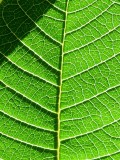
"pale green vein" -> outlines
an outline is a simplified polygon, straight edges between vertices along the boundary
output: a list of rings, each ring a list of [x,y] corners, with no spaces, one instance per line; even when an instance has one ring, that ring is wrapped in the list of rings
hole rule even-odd
[[[32,71],[18,63],[19,59],[16,59],[17,61],[12,60],[12,59],[4,55],[4,53],[1,54],[6,58],[5,64],[8,62],[8,70],[6,70],[4,79],[0,82],[3,83],[5,87],[1,87],[1,91],[4,88],[3,97],[5,93],[8,98],[2,102],[5,103],[4,107],[7,107],[10,98],[14,99],[14,96],[11,97],[7,92],[9,90],[13,91],[14,95],[17,94],[29,101],[29,103],[33,103],[33,105],[37,105],[45,110],[44,112],[57,115],[56,123],[54,125],[57,125],[57,129],[48,129],[49,127],[42,125],[42,127],[34,124],[35,123],[26,119],[22,120],[22,118],[5,110],[0,112],[4,115],[8,116],[10,120],[15,120],[19,124],[22,123],[27,127],[34,127],[34,129],[41,129],[40,130],[53,133],[56,133],[57,139],[57,146],[49,147],[40,144],[35,145],[33,140],[33,145],[32,142],[26,142],[27,139],[21,140],[22,138],[20,136],[9,135],[9,133],[0,133],[3,136],[19,143],[36,150],[40,149],[53,152],[55,152],[56,155],[47,155],[44,153],[44,155],[47,158],[37,157],[38,159],[57,159],[57,160],[63,159],[68,160],[68,159],[86,159],[86,160],[97,160],[97,159],[114,159],[114,156],[120,153],[118,141],[120,139],[117,130],[119,126],[120,118],[115,117],[119,115],[112,114],[112,111],[107,103],[110,98],[112,100],[113,106],[115,104],[115,107],[119,108],[119,91],[120,83],[117,81],[113,85],[111,81],[115,79],[110,79],[110,83],[108,83],[108,86],[105,86],[104,82],[101,84],[103,88],[99,91],[99,87],[95,86],[95,93],[88,93],[88,95],[83,95],[84,98],[80,97],[80,94],[78,99],[71,100],[71,103],[69,104],[69,87],[63,84],[68,82],[70,85],[72,79],[72,82],[76,82],[82,88],[82,93],[84,94],[84,85],[80,84],[79,80],[82,74],[87,73],[90,74],[94,80],[94,75],[91,75],[91,71],[98,69],[102,66],[104,71],[104,65],[107,65],[108,61],[117,60],[118,63],[119,64],[118,56],[120,55],[120,53],[116,53],[118,40],[117,34],[113,37],[110,36],[120,32],[118,27],[120,27],[119,21],[119,13],[117,15],[116,8],[118,13],[117,4],[120,4],[119,0],[111,0],[108,2],[101,0],[99,2],[97,0],[91,0],[90,2],[86,0],[82,2],[83,4],[80,4],[79,0],[74,2],[74,0],[44,0],[39,2],[39,6],[41,3],[48,2],[51,6],[49,8],[51,13],[53,9],[64,15],[63,20],[56,17],[52,17],[51,15],[47,15],[47,13],[44,13],[39,18],[42,16],[46,17],[48,21],[52,19],[54,23],[63,22],[63,28],[58,28],[58,33],[59,29],[62,29],[62,40],[56,38],[35,21],[32,18],[28,13],[32,9],[32,5],[26,10],[23,8],[19,0],[16,1],[19,9],[22,10],[29,21],[33,21],[31,23],[34,23],[35,27],[34,29],[38,29],[38,35],[40,33],[47,39],[56,45],[49,49],[47,48],[47,53],[52,53],[53,50],[60,47],[60,69],[56,68],[56,65],[49,60],[46,60],[45,56],[39,55],[34,47],[24,42],[24,39],[17,37],[17,30],[20,29],[21,25],[14,32],[7,22],[2,11],[2,18],[6,25],[5,28],[8,28],[10,33],[6,36],[9,37],[12,33],[15,36],[13,41],[12,40],[9,43],[13,44],[16,40],[20,42],[20,48],[25,47],[33,55],[39,60],[47,65],[47,69],[54,69],[54,71],[58,71],[60,73],[59,78],[59,86],[55,83],[58,83],[36,73],[35,71],[31,72]],[[86,47],[88,47],[91,54],[91,58],[93,53],[91,48],[89,48],[89,45],[92,45],[90,47],[94,44],[96,48],[97,44],[96,43],[98,41],[101,42],[106,50],[108,49],[108,55],[104,59],[99,55],[101,59],[94,64],[88,65],[83,69],[76,68],[76,71],[74,73],[71,73],[63,79],[64,65],[67,67],[68,64],[68,72],[69,72],[69,62],[64,62],[64,58],[67,58],[68,55],[70,53],[71,57],[81,53],[80,52],[81,49],[85,49],[87,51]],[[26,95],[26,92],[23,91],[15,86],[14,84],[5,81],[7,79],[7,74],[9,72],[9,64],[15,66],[19,74],[19,71],[22,71],[22,74],[29,75],[29,78],[32,78],[32,80],[36,80],[38,77],[39,82],[44,82],[34,91],[32,90],[33,95]],[[42,96],[43,97],[36,102],[37,100],[34,101],[34,95],[42,90],[45,86],[41,86],[44,84],[51,86],[50,89],[48,88],[47,92],[51,93],[49,95],[52,95],[52,97],[47,96],[47,98],[50,98],[51,105],[55,102],[52,101],[54,97],[56,99],[56,96],[58,101],[56,103],[58,108],[57,112],[51,110],[51,108],[49,110],[45,104],[44,98],[45,95]],[[88,42],[80,43],[82,41],[79,39],[79,42],[75,45],[76,37],[74,36],[74,32],[78,33],[85,27],[92,27],[100,35],[92,37]],[[71,24],[72,20],[69,19],[69,14],[75,14],[71,16],[77,16],[76,18],[80,21],[80,17],[77,16],[77,12],[82,12],[84,14],[85,9],[87,12],[85,12],[86,19],[87,17],[87,14],[92,13],[92,9],[95,10],[95,14],[93,16],[91,14],[90,19],[85,24],[81,24],[81,26],[75,26],[75,28],[71,28]],[[100,119],[100,124],[93,128],[88,129],[84,126],[84,122],[82,120],[89,118],[94,121],[94,116]],[[109,21],[107,18],[111,17],[111,29],[106,28],[106,31],[103,31],[104,28],[100,28],[100,30],[91,22],[98,22],[102,26],[102,20]],[[65,127],[68,122],[70,124],[71,121],[80,122],[81,121],[81,126],[78,128],[78,132],[71,131],[71,128]],[[96,109],[95,115],[94,112],[89,112],[85,102],[91,102],[93,109]],[[109,121],[105,121],[102,113],[104,110],[99,110],[99,105],[106,111]],[[102,139],[96,135],[102,132],[107,138],[107,145],[104,138]],[[59,87],[58,95],[53,95],[52,88]],[[79,141],[79,138],[82,138],[80,140],[83,141],[84,136],[88,138],[88,141],[87,140],[85,146]],[[114,76],[115,73],[115,77],[120,75],[117,73],[117,69],[111,72],[109,76]],[[69,40],[69,35],[73,37],[72,41],[74,41],[73,48],[71,43],[73,42],[67,41],[67,35]],[[10,155],[14,158],[14,151],[11,150],[12,144],[9,148],[10,149]],[[30,85],[33,82],[33,86],[35,85],[34,82],[28,79],[27,83],[30,88]],[[68,113],[77,113],[78,110],[79,113],[76,115],[68,117]],[[87,111],[87,115],[81,112],[81,107],[84,108],[84,111]],[[109,133],[109,127],[114,128],[114,132]],[[86,81],[86,79],[82,79],[83,83],[93,84]],[[66,103],[61,103],[61,98],[66,99]],[[59,5],[63,3],[65,4],[65,9]],[[81,127],[85,127],[86,131],[81,131]],[[113,144],[113,150],[109,150],[111,144]],[[88,150],[88,147],[92,147],[90,151],[86,150],[86,145]],[[78,153],[79,150],[76,150],[76,147],[79,147],[80,150],[82,152]],[[22,60],[23,57],[26,54],[24,52],[20,59]],[[104,43],[104,38],[110,38]],[[67,46],[68,50],[66,50],[66,46],[64,50],[65,42]],[[112,50],[112,53],[109,53],[109,49]],[[96,146],[99,142],[102,145]],[[67,28],[67,21],[71,22],[69,23]],[[60,126],[62,122],[63,130]],[[6,151],[2,154],[6,156]],[[15,71],[13,70],[11,78]],[[74,88],[70,89],[75,92]],[[26,19],[22,23],[26,23]],[[91,135],[93,136],[93,139],[90,138]],[[68,9],[68,4],[71,10]],[[17,54],[17,51],[14,52],[14,54]],[[113,62],[112,65],[117,65]],[[71,109],[76,109],[72,112]],[[66,28],[69,29],[67,33]],[[4,45],[3,42],[0,47]],[[98,18],[101,18],[100,22]],[[31,67],[34,62],[31,63]],[[44,105],[42,107],[40,103]],[[107,15],[104,17],[103,14]],[[87,38],[87,36],[82,38]],[[6,46],[8,42],[5,43]],[[107,82],[109,82],[109,77]],[[18,80],[19,83],[21,79]],[[7,128],[7,123],[5,124]],[[57,74],[54,76],[57,77]],[[67,109],[70,109],[69,112]],[[85,5],[81,7],[81,5]],[[7,18],[9,18],[9,14]],[[106,55],[104,53],[100,53]],[[101,76],[103,76],[101,72]],[[117,125],[117,127],[113,125]],[[61,139],[60,137],[64,137]],[[97,139],[97,141],[93,141]],[[82,113],[79,115],[80,112]],[[118,155],[117,158],[120,156]],[[14,3],[11,4],[14,5]],[[16,13],[19,14],[19,12]],[[102,33],[100,31],[103,31]],[[50,137],[47,137],[49,139]]]
[[[118,139],[120,139],[120,135],[119,137],[110,135],[111,134],[107,133],[108,132],[103,129],[103,131],[105,134],[111,138]],[[120,130],[120,126],[119,124],[119,128]],[[116,123],[117,123],[117,122],[116,121]]]
[[[106,12],[112,15],[114,14],[109,11]],[[115,15],[120,16],[120,14],[115,13]]]
[[[71,14],[76,13],[80,11],[82,11],[87,8],[88,8],[97,2],[97,0],[93,1],[93,2],[89,4],[84,7],[74,11],[68,12],[68,14]]]
[[[75,77],[87,72],[90,71],[90,70],[96,68],[94,67],[98,67],[103,64],[109,61],[114,58],[116,58],[119,54],[120,56],[120,53],[116,53],[118,54],[115,54],[112,56],[94,65],[80,72],[68,77],[62,80],[65,81]]]
[[[118,103],[117,99],[120,95],[119,94],[117,98],[116,96],[116,99],[109,94],[109,92],[106,92],[107,95],[112,99],[119,104],[119,101]]]
[[[22,71],[30,75],[39,79],[39,80],[43,80],[42,81],[47,83],[53,86],[58,87],[60,87],[54,83],[47,80],[41,77],[40,77],[37,75],[27,70],[26,70],[19,66],[15,63],[12,61],[10,61],[12,60],[7,57],[2,53],[1,53],[11,64],[18,68]]]
[[[18,0],[17,1],[18,5],[27,17],[34,23],[37,28],[41,31],[48,37],[53,41],[60,45],[61,45],[61,42],[60,42],[52,37],[47,33],[36,23],[34,21],[24,10],[19,3]]]
[[[120,150],[117,151],[112,153],[110,153],[106,155],[102,155],[98,157],[93,158],[92,160],[103,159],[104,158],[111,157],[112,156],[120,153]]]
[[[110,0],[115,4],[116,4],[120,5],[120,2],[116,2],[115,0]],[[118,1],[119,1],[120,0],[118,0]]]
[[[68,8],[69,0],[67,0],[66,3],[66,7],[65,18],[64,22],[63,37],[62,42],[61,57],[61,65],[60,69],[61,67],[60,76],[60,86],[59,90],[58,103],[58,127],[57,142],[57,160],[60,160],[60,120],[61,108],[60,110],[61,106],[61,102],[62,90],[62,76],[63,66],[63,62],[64,48],[65,38],[66,34],[66,30],[67,16],[68,12],[67,14]]]
[[[8,135],[1,132],[0,133],[0,134],[6,137],[18,142],[29,146],[40,148],[46,150],[55,151],[57,149],[47,148],[33,144],[30,143],[19,139],[18,138],[14,138],[14,137]]]
[[[41,159],[44,160],[48,160],[52,158],[53,159],[55,159],[55,157],[51,156],[53,157],[48,157]]]
[[[79,138],[89,134],[93,134],[95,132],[102,130],[107,127],[114,124],[115,123],[117,123],[120,119],[120,118],[116,120],[115,120],[110,123],[106,124],[101,127],[98,128],[85,133],[73,136],[72,136],[68,138],[61,139],[61,142],[73,139]]]
[[[106,108],[110,114],[113,120],[114,120],[114,118],[111,112],[111,111],[108,106],[103,103],[103,102],[99,100],[99,98],[96,99],[99,101],[105,108],[106,106]],[[112,99],[114,99],[114,101],[118,103],[118,106],[119,104],[117,100],[112,97],[107,93],[109,92],[104,93],[107,95]]]
[[[104,37],[108,35],[114,31],[119,27],[120,27],[120,25],[117,25],[117,26],[113,28],[104,34],[97,38],[83,45],[72,50],[67,51],[63,54],[67,54],[81,49],[86,47],[87,46],[88,46],[99,40],[100,40]],[[118,30],[118,32],[119,32],[119,31]]]
[[[60,71],[60,70],[49,63],[44,59],[43,58],[43,57],[37,54],[33,49],[26,45],[23,41],[18,38],[16,34],[14,33],[6,22],[4,18],[4,17],[3,15],[3,19],[6,25],[6,26],[10,31],[17,39],[17,41],[18,39],[20,43],[21,42],[23,45],[24,46],[29,50],[33,52],[36,56],[44,62],[50,67],[56,70],[56,71]]]
[[[109,6],[99,14],[97,15],[92,19],[91,19],[86,23],[77,28],[66,33],[67,35],[72,33],[78,31],[86,26],[101,16],[109,9],[113,6],[113,3]]]
[[[76,153],[74,154],[78,157],[77,158],[76,160],[79,160],[79,158],[76,151],[75,152],[73,148],[68,146],[64,144],[61,144],[61,146],[63,146],[70,150],[71,150],[72,153]],[[67,155],[69,159],[70,156],[71,155]],[[66,154],[62,154],[65,155],[66,158]]]
[[[56,21],[64,22],[64,20],[53,17],[46,14],[43,14],[44,17],[47,17]]]
[[[120,87],[120,84],[118,84],[118,85],[110,87],[103,91],[99,93],[98,93],[95,95],[87,99],[84,99],[83,101],[73,104],[73,105],[62,108],[61,111],[63,111],[70,108],[75,107],[78,105],[85,103],[88,101],[92,100],[92,99],[97,97],[109,91],[118,87]]]
[[[46,0],[50,5],[57,9],[57,10],[62,12],[65,13],[65,11],[53,4],[48,0]]]
[[[1,110],[0,111],[1,113],[7,116],[16,121],[20,123],[22,123],[28,126],[29,127],[35,127],[33,128],[38,129],[50,132],[57,132],[55,131],[50,129],[44,128],[41,127],[27,122],[12,116],[12,115],[9,114]]]
[[[57,114],[58,113],[48,109],[35,101],[30,98],[26,96],[22,93],[21,93],[12,87],[7,84],[1,80],[1,84],[2,83],[7,87],[5,88],[9,88],[18,94],[27,99],[33,103],[37,105],[41,108],[42,108],[47,111],[51,113]]]
[[[69,119],[61,120],[61,123],[65,122],[72,121],[82,120],[86,118],[91,118],[93,116],[97,116],[98,118],[98,115],[96,114],[92,114],[79,118],[73,118]]]

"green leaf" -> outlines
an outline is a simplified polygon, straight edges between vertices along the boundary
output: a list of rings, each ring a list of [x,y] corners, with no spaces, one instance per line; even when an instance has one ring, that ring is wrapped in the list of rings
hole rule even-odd
[[[52,0],[4,0],[0,2],[0,84],[0,159],[7,160],[93,160],[97,159],[116,160],[120,160],[120,68],[120,1],[118,0]]]

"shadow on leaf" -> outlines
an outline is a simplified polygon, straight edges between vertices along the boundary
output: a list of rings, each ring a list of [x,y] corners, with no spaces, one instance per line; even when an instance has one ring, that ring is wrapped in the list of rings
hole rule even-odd
[[[44,0],[2,0],[4,1],[0,1],[0,65],[6,58],[4,57],[6,57],[13,52],[18,45],[21,45],[21,40],[30,33],[30,31],[36,28],[36,26],[35,22],[36,22],[41,19],[44,15],[52,6],[52,5],[55,1],[56,0],[51,0],[50,3],[48,1]],[[37,57],[32,53],[41,64],[48,68],[47,64]],[[41,34],[45,37],[44,32],[41,31]],[[55,136],[55,149],[56,147],[56,138]],[[53,70],[51,69],[52,72],[56,72],[53,68]],[[31,51],[28,52],[31,54]],[[47,37],[48,39],[50,38],[48,37]],[[56,125],[55,128],[56,130]]]

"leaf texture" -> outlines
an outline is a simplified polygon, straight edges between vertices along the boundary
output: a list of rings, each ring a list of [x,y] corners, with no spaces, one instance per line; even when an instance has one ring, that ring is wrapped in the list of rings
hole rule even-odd
[[[116,160],[120,160],[120,0],[114,0],[53,0],[4,0],[0,2],[0,100],[0,158],[4,160],[82,160],[96,160],[94,159]]]

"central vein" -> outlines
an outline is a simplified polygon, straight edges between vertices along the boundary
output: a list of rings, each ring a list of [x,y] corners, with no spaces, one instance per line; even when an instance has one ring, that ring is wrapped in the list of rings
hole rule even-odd
[[[61,59],[60,74],[60,82],[59,91],[59,95],[58,99],[59,97],[58,102],[58,127],[57,142],[57,160],[60,160],[60,111],[61,113],[60,106],[61,99],[62,87],[62,77],[63,63],[64,49],[64,45],[66,33],[66,29],[67,15],[68,6],[69,0],[66,0],[66,7],[64,20],[64,24],[63,28],[64,26],[63,33],[62,44],[61,55]]]

